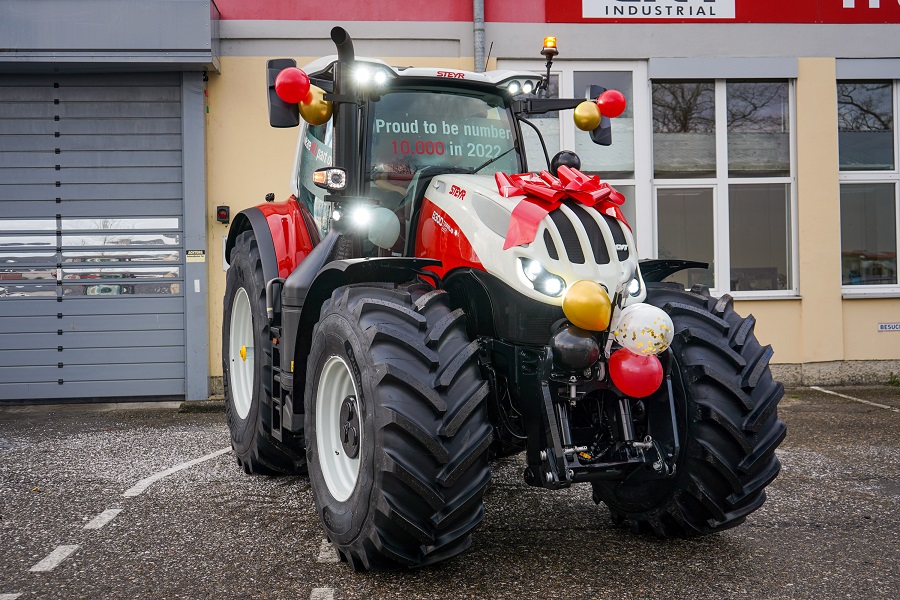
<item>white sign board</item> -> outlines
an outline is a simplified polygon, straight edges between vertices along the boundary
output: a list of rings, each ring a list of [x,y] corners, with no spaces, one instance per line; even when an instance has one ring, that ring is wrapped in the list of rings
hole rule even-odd
[[[583,18],[636,19],[735,19],[735,0],[583,0],[582,6]]]
[[[900,323],[878,323],[878,332],[900,332]]]

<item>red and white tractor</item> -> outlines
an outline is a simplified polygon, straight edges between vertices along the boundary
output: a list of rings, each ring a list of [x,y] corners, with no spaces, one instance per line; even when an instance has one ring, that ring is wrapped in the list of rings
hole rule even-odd
[[[633,235],[619,208],[624,197],[597,177],[580,173],[578,156],[564,151],[536,167],[527,164],[522,131],[531,115],[575,108],[576,124],[598,143],[609,144],[608,118],[622,111],[622,96],[614,91],[595,101],[546,98],[549,77],[527,72],[400,68],[355,56],[348,33],[333,29],[337,55],[316,60],[300,72],[291,58],[268,61],[270,125],[300,127],[290,198],[244,210],[234,219],[228,236],[222,348],[227,414],[234,452],[246,473],[307,473],[325,534],[354,569],[411,567],[435,563],[464,551],[484,514],[483,497],[491,476],[490,459],[525,451],[525,482],[551,490],[589,482],[596,503],[605,502],[614,522],[663,537],[701,535],[736,526],[764,503],[766,488],[781,468],[774,452],[787,431],[775,409],[784,389],[770,374],[771,349],[756,342],[753,318],[735,314],[730,298],[660,280],[695,263],[667,260],[638,262]],[[548,66],[556,49],[545,43]]]

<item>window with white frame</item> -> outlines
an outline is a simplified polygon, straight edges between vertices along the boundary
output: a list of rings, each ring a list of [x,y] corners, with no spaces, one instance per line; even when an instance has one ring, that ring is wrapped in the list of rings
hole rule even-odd
[[[792,128],[793,86],[790,80],[655,80],[651,82],[653,134],[653,171],[658,257],[708,262],[709,269],[692,269],[671,277],[687,287],[703,283],[720,293],[729,292],[742,297],[796,295],[794,186],[795,166]]]
[[[842,286],[845,294],[899,293],[897,272],[898,225],[898,203],[900,199],[900,171],[896,160],[900,144],[894,123],[900,107],[900,80],[838,80],[837,86],[840,177],[841,265]]]

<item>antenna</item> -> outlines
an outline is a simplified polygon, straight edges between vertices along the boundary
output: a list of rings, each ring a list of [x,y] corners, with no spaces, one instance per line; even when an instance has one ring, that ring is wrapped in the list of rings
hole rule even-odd
[[[486,71],[490,56],[493,46],[493,42],[491,42],[488,52],[486,56],[484,64],[484,69],[482,70]]]

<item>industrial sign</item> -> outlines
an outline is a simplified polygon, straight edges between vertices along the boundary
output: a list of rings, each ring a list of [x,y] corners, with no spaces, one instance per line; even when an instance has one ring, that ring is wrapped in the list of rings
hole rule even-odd
[[[654,0],[650,1],[634,0],[583,0],[583,16],[587,18],[625,18],[648,19],[735,19],[735,0]]]
[[[900,323],[878,323],[878,332],[900,332]]]
[[[545,0],[546,22],[567,23],[725,23],[766,23],[853,24],[900,23],[900,0],[771,0]]]

